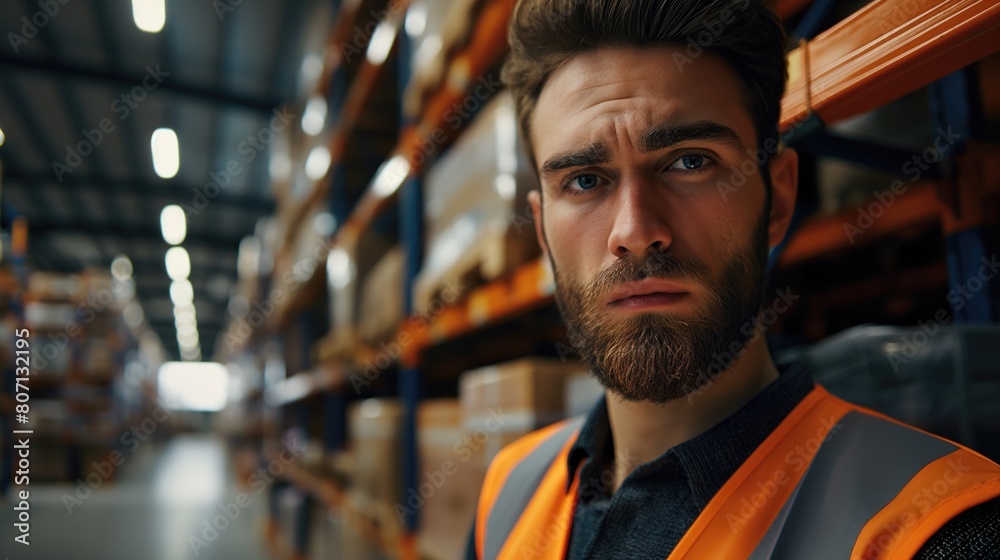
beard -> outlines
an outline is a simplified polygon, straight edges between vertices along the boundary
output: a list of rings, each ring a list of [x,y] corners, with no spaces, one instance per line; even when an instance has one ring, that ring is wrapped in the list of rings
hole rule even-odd
[[[556,285],[555,300],[566,326],[570,343],[604,387],[626,400],[661,404],[681,398],[710,383],[715,377],[729,368],[755,331],[753,327],[764,300],[768,251],[766,236],[769,218],[766,205],[746,247],[737,247],[717,276],[700,260],[679,257],[669,252],[649,253],[640,259],[624,256],[598,271],[587,284],[561,279],[550,255]],[[684,317],[659,311],[621,315],[614,314],[605,307],[606,296],[622,283],[642,280],[646,277],[692,281],[706,288],[709,297],[695,309],[692,315]]]

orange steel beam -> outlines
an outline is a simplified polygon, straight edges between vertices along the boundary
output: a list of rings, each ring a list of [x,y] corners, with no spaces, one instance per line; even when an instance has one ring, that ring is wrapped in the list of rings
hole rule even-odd
[[[857,243],[867,243],[876,238],[913,226],[937,222],[941,220],[943,208],[937,196],[937,184],[925,182],[907,187],[907,191],[897,196],[887,190],[883,192],[883,198],[892,195],[891,202],[885,203],[875,199],[861,206],[830,216],[813,219],[806,222],[794,233],[783,250],[778,262],[779,266],[789,266],[810,260],[820,256],[847,250]]]
[[[994,0],[876,0],[789,54],[790,81],[783,101],[781,124],[785,128],[808,117],[810,108],[827,124],[875,109],[1000,50],[1000,4]]]
[[[436,315],[421,321],[405,319],[395,340],[406,341],[400,361],[405,366],[417,365],[422,350],[438,342],[455,337],[496,321],[549,302],[552,298],[553,283],[543,256],[519,267],[509,275],[474,289],[466,297],[444,308]]]

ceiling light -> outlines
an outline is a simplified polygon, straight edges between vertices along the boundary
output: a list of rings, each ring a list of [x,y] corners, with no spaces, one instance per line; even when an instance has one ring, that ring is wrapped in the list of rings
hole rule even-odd
[[[319,54],[313,53],[309,53],[303,60],[300,69],[300,75],[303,80],[307,82],[313,82],[319,78],[323,69],[323,62]]]
[[[336,221],[332,214],[328,212],[319,212],[314,217],[312,221],[312,226],[315,233],[322,237],[328,237],[334,232],[336,225]]]
[[[182,279],[173,281],[170,286],[170,297],[175,306],[180,306],[186,304],[192,304],[194,295],[193,287],[190,281],[186,279]]]
[[[138,328],[141,324],[144,318],[144,314],[141,306],[137,302],[132,301],[123,308],[123,317],[126,324],[133,329]]]
[[[424,31],[426,27],[427,17],[427,4],[420,2],[414,2],[409,8],[406,13],[405,22],[404,26],[406,31],[409,36],[415,38],[421,35]]]
[[[327,261],[327,272],[330,284],[337,289],[342,289],[348,285],[354,276],[354,266],[349,255],[346,250],[341,247],[335,247],[330,251]]]
[[[5,135],[2,129],[0,129],[0,146],[2,146],[5,142]]]
[[[178,336],[188,336],[193,335],[197,336],[197,326],[193,323],[182,323],[178,325],[175,325],[177,332]]]
[[[317,96],[313,96],[307,102],[301,123],[302,129],[307,135],[315,136],[322,132],[326,122],[327,112],[327,102],[321,97]]]
[[[317,146],[310,151],[305,166],[305,171],[308,178],[315,181],[321,179],[327,174],[331,161],[331,157],[328,149],[324,146]]]
[[[287,151],[279,150],[272,148],[272,152],[269,163],[269,173],[272,180],[280,182],[288,179],[291,174],[291,162]]]
[[[386,60],[394,42],[396,33],[396,22],[388,19],[382,22],[375,30],[370,40],[366,55],[368,62],[376,66],[381,64]]]
[[[173,178],[177,173],[179,169],[179,145],[177,135],[172,129],[166,128],[158,128],[153,133],[151,137],[151,147],[154,169],[157,175],[165,179]]]
[[[120,281],[125,281],[131,278],[133,274],[133,266],[129,258],[123,254],[118,254],[113,260],[110,267],[110,270],[114,278]]]
[[[174,308],[175,324],[183,324],[187,323],[196,324],[196,315],[193,308]]]
[[[199,343],[199,338],[196,329],[193,333],[189,332],[183,332],[185,333],[177,332],[177,340],[180,346],[185,347],[192,348],[196,347]]]
[[[167,250],[165,257],[165,263],[168,276],[173,280],[184,280],[188,278],[190,274],[190,259],[188,253],[183,247],[175,246]]]
[[[186,236],[186,216],[184,211],[179,205],[168,205],[161,210],[160,222],[162,235],[165,241],[171,245],[177,245],[181,243]]]
[[[396,155],[381,166],[376,175],[372,189],[373,193],[381,197],[386,197],[394,193],[402,184],[410,173],[411,168],[406,158],[400,155]]]
[[[133,19],[137,27],[144,32],[155,33],[161,31],[165,23],[165,0],[132,0],[132,5]]]

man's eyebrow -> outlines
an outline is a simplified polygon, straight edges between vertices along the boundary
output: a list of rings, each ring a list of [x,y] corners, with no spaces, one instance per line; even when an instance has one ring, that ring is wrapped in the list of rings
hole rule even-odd
[[[708,140],[724,144],[741,151],[747,151],[736,132],[730,127],[711,121],[700,121],[681,125],[669,126],[658,126],[645,130],[640,137],[638,149],[644,153],[648,153],[664,149],[683,142],[697,140]]]
[[[644,153],[661,150],[683,142],[698,140],[714,141],[744,152],[746,148],[737,133],[731,127],[710,121],[700,121],[681,125],[652,127],[642,133],[639,143],[639,150]],[[598,142],[580,149],[558,154],[550,158],[541,166],[540,173],[543,177],[564,169],[604,164],[611,161],[610,151],[604,143]]]
[[[611,161],[611,156],[610,151],[604,143],[598,142],[585,147],[581,149],[555,155],[544,162],[541,168],[541,175],[548,175],[560,170],[575,167],[583,167],[607,163]]]

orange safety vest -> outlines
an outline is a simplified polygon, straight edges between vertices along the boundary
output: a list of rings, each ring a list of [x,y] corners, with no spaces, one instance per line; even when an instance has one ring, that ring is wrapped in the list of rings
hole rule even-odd
[[[717,492],[670,554],[667,559],[911,559],[934,533],[961,511],[1000,496],[1000,466],[968,448],[837,398],[817,384]],[[534,432],[503,449],[489,467],[478,505],[475,532],[477,557],[481,560],[526,559],[562,560],[566,555],[579,484],[579,468],[568,491],[567,457],[584,419],[577,417]]]

